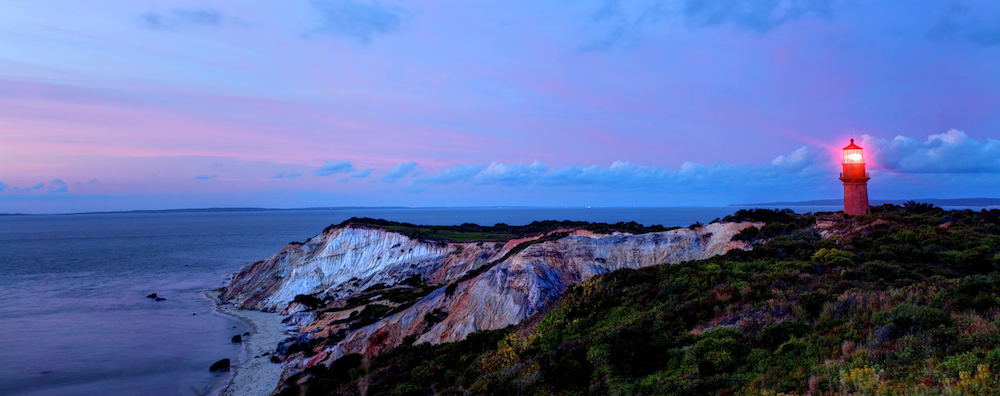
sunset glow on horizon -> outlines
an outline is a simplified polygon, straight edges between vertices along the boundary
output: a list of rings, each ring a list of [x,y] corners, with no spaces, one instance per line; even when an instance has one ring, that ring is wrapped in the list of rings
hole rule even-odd
[[[524,4],[433,1],[403,2],[312,0],[284,2],[111,0],[96,5],[64,0],[5,3],[0,29],[0,213],[41,213],[206,207],[453,206],[683,206],[838,198],[840,150],[854,137],[873,177],[868,186],[872,199],[1000,197],[1000,38],[1000,3],[985,1],[930,1],[917,4],[861,3],[832,0],[707,2],[702,0],[549,2]]]

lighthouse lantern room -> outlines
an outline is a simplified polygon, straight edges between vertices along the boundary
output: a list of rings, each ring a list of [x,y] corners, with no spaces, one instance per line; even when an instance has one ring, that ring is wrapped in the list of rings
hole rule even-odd
[[[850,144],[843,149],[843,157],[842,161],[843,171],[839,177],[844,186],[844,209],[845,213],[853,215],[860,215],[868,213],[869,205],[867,190],[867,181],[871,179],[865,169],[865,164],[862,148],[854,144],[854,139],[851,139]]]

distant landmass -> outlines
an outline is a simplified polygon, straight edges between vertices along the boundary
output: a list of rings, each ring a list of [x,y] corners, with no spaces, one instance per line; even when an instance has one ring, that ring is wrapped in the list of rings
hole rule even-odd
[[[218,208],[198,208],[176,209],[146,210],[112,211],[86,212],[67,213],[45,214],[48,215],[83,215],[106,214],[140,214],[171,213],[197,213],[220,212],[248,212],[271,211],[296,211],[345,209],[362,208],[369,208],[367,207],[319,207],[297,208],[271,208],[249,207],[222,207]],[[33,214],[6,213],[0,213],[0,216],[14,216],[31,215]],[[385,208],[405,208],[403,207],[382,207]]]
[[[190,213],[229,212],[291,211],[330,210],[371,209],[377,207],[350,206],[352,207],[323,207],[287,208],[235,207],[199,208],[146,210],[110,211],[42,214],[0,213],[0,217],[4,216],[67,215],[123,214]],[[1000,206],[1000,198],[963,198],[959,199],[913,199],[913,201],[932,204],[941,207],[979,207]],[[843,206],[843,199],[818,200],[735,204],[727,205],[733,207],[764,207],[771,208],[805,206]],[[911,200],[903,199],[899,200],[870,200],[871,205],[875,206],[889,203],[899,205]],[[383,209],[421,209],[444,208],[442,207],[419,207],[388,206],[376,208]],[[506,206],[502,208],[546,208],[544,207],[518,206]],[[461,208],[496,208],[495,206],[481,207],[475,206]]]
[[[949,199],[932,199],[912,199],[913,201],[932,204],[940,207],[951,206],[1000,206],[1000,198],[971,198]],[[776,202],[764,203],[742,204],[734,204],[729,206],[749,206],[756,207],[760,206],[769,207],[798,206],[842,206],[844,202],[843,199],[828,199],[824,200],[797,201],[789,202]],[[905,199],[899,200],[871,200],[870,205],[875,206],[885,204],[889,204],[902,205],[911,200]]]
[[[250,212],[273,211],[298,211],[331,210],[372,209],[429,209],[452,208],[466,208],[470,209],[489,208],[497,208],[497,206],[441,207],[417,207],[395,206],[380,206],[376,207],[364,206],[341,206],[339,207],[315,207],[291,208],[236,207],[197,208],[175,209],[141,210],[110,211],[80,212],[41,214],[7,213],[0,213],[0,216],[40,216],[63,215],[89,215],[112,214],[149,214],[172,213],[194,213],[227,212]],[[505,209],[536,208],[529,206],[501,206]]]

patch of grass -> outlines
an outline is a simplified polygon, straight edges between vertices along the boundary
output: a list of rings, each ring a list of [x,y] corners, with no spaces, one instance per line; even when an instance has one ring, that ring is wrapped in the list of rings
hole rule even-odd
[[[732,220],[767,221],[757,234],[744,236],[758,244],[752,251],[738,251],[703,261],[616,271],[572,287],[539,317],[506,329],[473,333],[464,341],[439,345],[407,343],[371,359],[365,367],[353,357],[299,377],[304,386],[285,381],[288,394],[355,394],[365,383],[369,394],[697,394],[701,395],[848,394],[897,395],[963,394],[1000,395],[1000,297],[1000,211],[946,211],[926,205],[882,205],[863,217],[824,213],[824,220],[833,222],[834,239],[822,239],[815,228],[816,216],[802,216],[780,211],[737,213]]]
[[[665,227],[660,225],[644,226],[635,222],[622,222],[614,224],[581,222],[573,221],[537,221],[527,225],[519,226],[511,226],[501,223],[491,226],[482,226],[470,223],[454,226],[423,226],[377,219],[365,218],[351,218],[338,225],[331,225],[327,230],[336,227],[351,225],[364,225],[378,227],[398,232],[414,239],[429,241],[452,242],[503,242],[522,237],[543,234],[561,228],[584,229],[599,233],[628,232],[633,234],[671,230],[680,227]]]

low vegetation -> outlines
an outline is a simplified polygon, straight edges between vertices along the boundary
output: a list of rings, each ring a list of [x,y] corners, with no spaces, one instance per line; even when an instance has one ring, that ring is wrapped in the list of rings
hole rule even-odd
[[[297,337],[290,338],[281,343],[277,349],[278,353],[288,356],[301,352],[306,357],[315,356],[315,349],[336,345],[353,331],[405,310],[417,302],[439,286],[425,284],[419,275],[414,275],[395,285],[376,284],[353,296],[341,301],[323,300],[313,295],[297,295],[293,301],[304,305],[303,310],[320,315],[339,312],[351,312],[346,317],[330,322],[330,326],[336,326],[336,331],[330,331],[327,335],[319,336],[314,333],[301,334]]]
[[[796,215],[786,211],[744,210],[724,220],[766,221],[765,227],[747,229],[735,238],[758,244],[752,251],[736,251],[709,260],[613,272],[570,288],[552,307],[519,325],[500,330],[478,332],[461,342],[438,345],[408,343],[373,358],[349,354],[329,366],[315,366],[289,379],[281,395],[453,395],[585,395],[1000,395],[1000,297],[1000,211],[946,211],[926,204],[876,206],[870,215],[856,216],[838,214]],[[301,387],[295,381],[310,377]]]
[[[677,228],[677,227],[668,228],[660,225],[647,226],[634,222],[622,222],[614,224],[581,222],[573,221],[537,221],[527,225],[519,226],[511,226],[501,223],[491,226],[484,226],[468,223],[456,226],[423,226],[369,218],[352,218],[332,227],[351,225],[366,225],[379,227],[398,232],[414,239],[429,241],[462,242],[493,241],[506,241],[526,236],[543,234],[563,228],[580,229],[601,233],[625,232],[635,234],[664,231]]]

